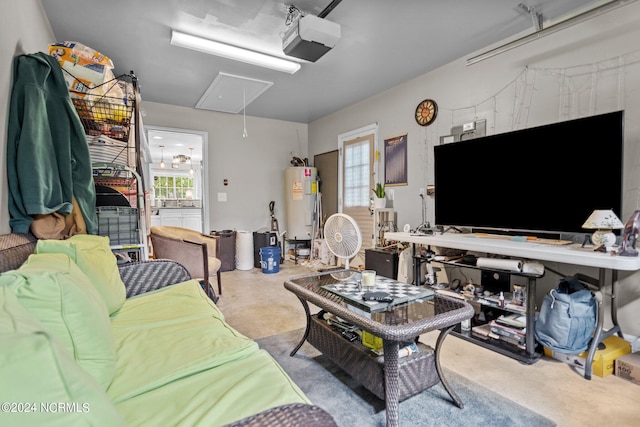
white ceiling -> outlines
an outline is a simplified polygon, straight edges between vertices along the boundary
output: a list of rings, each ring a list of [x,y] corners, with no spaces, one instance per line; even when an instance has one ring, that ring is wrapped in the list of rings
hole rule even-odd
[[[330,4],[331,0],[234,0],[41,0],[57,41],[78,41],[113,59],[116,75],[134,71],[139,80],[143,100],[190,107],[195,107],[220,72],[274,83],[246,107],[246,115],[304,123],[308,123],[442,65],[517,34],[534,31],[532,18],[519,4],[523,3],[542,14],[545,26],[592,6],[608,2],[601,0],[461,0],[449,1],[427,0],[343,0],[325,18],[341,25],[341,38],[333,49],[315,63],[303,62],[301,70],[292,75],[241,63],[170,45],[171,29],[217,39],[282,56],[281,35],[286,29],[285,22],[290,4],[307,13],[317,15]],[[416,103],[430,95],[416,88]]]

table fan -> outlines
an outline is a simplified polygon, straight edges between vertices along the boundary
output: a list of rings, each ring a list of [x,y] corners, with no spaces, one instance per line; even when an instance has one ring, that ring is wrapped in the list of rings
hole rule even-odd
[[[324,227],[324,237],[328,248],[338,259],[344,259],[345,265],[345,269],[349,269],[349,259],[354,257],[360,250],[362,243],[362,238],[361,233],[357,224],[353,218],[345,214],[339,213],[335,213],[326,220]]]

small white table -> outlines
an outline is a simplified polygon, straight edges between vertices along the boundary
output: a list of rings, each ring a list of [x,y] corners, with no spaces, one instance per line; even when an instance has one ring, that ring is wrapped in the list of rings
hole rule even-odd
[[[616,283],[618,271],[640,271],[640,257],[623,257],[600,252],[595,252],[590,248],[584,248],[579,244],[570,244],[566,245],[542,243],[535,240],[483,237],[476,234],[457,233],[428,235],[400,232],[386,232],[384,237],[388,241],[396,241],[410,243],[414,245],[422,245],[456,249],[494,254],[540,261],[550,261],[588,267],[599,268],[598,289],[601,293],[606,284],[607,270],[611,270],[611,318],[614,326],[607,331],[603,329],[604,311],[602,301],[598,299],[598,320],[587,358],[584,377],[591,380],[592,363],[598,344],[608,337],[616,333],[622,337],[622,332],[617,322]]]

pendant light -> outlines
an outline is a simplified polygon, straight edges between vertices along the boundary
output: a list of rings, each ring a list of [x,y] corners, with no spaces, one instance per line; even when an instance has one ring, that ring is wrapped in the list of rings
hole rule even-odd
[[[243,88],[243,132],[242,137],[244,138],[248,137],[248,135],[246,127],[246,88]]]
[[[163,169],[165,168],[164,156],[163,155],[164,146],[162,145],[160,145],[161,153],[161,157],[160,168]]]
[[[192,161],[193,153],[193,148],[189,148],[190,154],[189,158],[189,162],[191,166],[189,172],[189,174],[193,176],[194,175],[193,160]]]

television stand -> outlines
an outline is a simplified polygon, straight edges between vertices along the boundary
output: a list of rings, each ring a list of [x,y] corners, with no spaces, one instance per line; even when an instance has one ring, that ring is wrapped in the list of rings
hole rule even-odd
[[[581,248],[579,244],[562,244],[542,243],[546,239],[526,240],[500,239],[469,234],[437,234],[430,236],[419,236],[401,232],[386,232],[385,240],[412,243],[414,248],[418,245],[464,250],[474,252],[507,256],[519,259],[554,262],[586,267],[598,268],[599,274],[597,285],[598,290],[601,294],[608,283],[611,287],[611,318],[613,327],[608,330],[604,330],[604,306],[602,300],[598,300],[598,310],[597,323],[591,343],[589,347],[584,377],[591,380],[592,364],[598,344],[610,335],[617,334],[623,338],[622,331],[617,321],[616,280],[619,271],[640,271],[640,257],[613,256],[609,254]],[[535,338],[533,333],[535,313],[535,293],[529,288],[526,313],[527,319],[527,336],[526,351],[528,356],[534,358]],[[535,276],[530,284],[535,287]],[[471,337],[477,344],[481,341]]]

